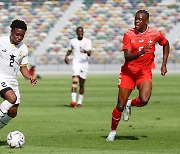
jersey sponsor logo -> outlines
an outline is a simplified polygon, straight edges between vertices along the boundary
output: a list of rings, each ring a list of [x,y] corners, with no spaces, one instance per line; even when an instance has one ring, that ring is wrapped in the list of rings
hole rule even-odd
[[[2,49],[2,52],[6,52],[7,50],[6,49]]]
[[[153,43],[152,42],[152,40],[149,40],[149,44]]]
[[[135,39],[133,39],[132,38],[131,43],[135,43]]]
[[[144,40],[139,40],[139,42],[144,42]]]

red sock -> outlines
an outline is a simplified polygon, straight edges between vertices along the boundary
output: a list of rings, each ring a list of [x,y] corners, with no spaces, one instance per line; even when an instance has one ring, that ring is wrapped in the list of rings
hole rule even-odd
[[[112,119],[111,130],[116,130],[118,125],[121,118],[121,116],[122,112],[120,112],[115,108],[112,113]]]
[[[144,105],[139,98],[138,96],[137,98],[136,98],[131,101],[131,106],[135,106],[140,107],[144,106]]]

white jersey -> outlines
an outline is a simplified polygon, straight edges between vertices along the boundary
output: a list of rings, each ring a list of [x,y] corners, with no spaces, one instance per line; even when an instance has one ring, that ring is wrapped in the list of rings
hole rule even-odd
[[[0,77],[7,78],[16,78],[17,72],[18,72],[21,65],[27,65],[28,63],[28,49],[26,45],[22,42],[17,45],[11,44],[9,36],[2,36],[4,37],[0,37]]]
[[[82,65],[82,64],[87,65],[88,65],[88,57],[87,53],[85,53],[81,52],[82,49],[87,50],[91,50],[92,48],[92,44],[91,40],[90,40],[86,38],[81,39],[83,40],[79,40],[76,38],[70,40],[69,50],[72,50],[73,56],[73,64],[77,65],[76,64],[78,63]]]

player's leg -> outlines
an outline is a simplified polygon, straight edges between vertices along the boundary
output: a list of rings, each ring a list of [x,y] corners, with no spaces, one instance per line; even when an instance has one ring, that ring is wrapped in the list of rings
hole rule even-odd
[[[124,121],[128,121],[129,119],[130,112],[131,110],[131,106],[143,107],[144,106],[148,103],[149,100],[151,95],[152,85],[152,74],[151,70],[147,69],[148,70],[141,70],[141,73],[136,73],[138,74],[134,75],[136,79],[135,78],[136,82],[137,88],[139,91],[139,96],[137,98],[130,100],[129,99],[126,105],[124,110],[123,117]]]
[[[151,70],[143,70],[141,74],[141,75],[138,76],[137,82],[136,85],[137,83],[137,88],[139,91],[139,96],[131,101],[131,106],[143,107],[144,106],[147,104],[150,98],[152,89],[152,74]]]
[[[13,94],[11,94],[5,93],[6,94],[2,97],[5,99],[8,99],[9,96],[7,95],[11,95],[11,98],[13,96],[12,95],[16,95],[14,96],[13,97],[16,97],[16,99],[14,99],[15,102],[11,108],[9,108],[8,112],[4,114],[5,115],[1,117],[0,122],[0,128],[2,128],[8,124],[8,123],[11,119],[16,117],[18,109],[18,107],[20,103],[20,94],[18,86],[17,80],[10,80],[9,82],[11,86],[13,89]]]
[[[129,71],[127,67],[125,70],[122,66],[121,73],[119,75],[119,79],[118,88],[119,86],[118,100],[116,108],[114,109],[112,113],[112,117],[111,130],[107,138],[108,141],[114,141],[116,133],[116,130],[121,118],[122,113],[129,97],[131,93],[134,88],[135,84],[134,81],[133,76],[130,70]]]
[[[133,100],[132,99],[131,105],[134,106],[141,107],[147,105],[148,102],[150,98],[152,89],[152,82],[151,82],[147,80],[145,81],[144,81],[137,85],[137,87],[139,91],[139,97]]]
[[[16,95],[12,89],[8,87],[9,88],[6,88],[2,90],[1,91],[1,96],[5,99],[0,106],[0,128],[3,128],[12,118],[16,116],[17,112],[17,109],[13,107],[15,104],[17,100],[17,96]]]
[[[18,104],[14,104],[16,105],[12,105],[14,106],[9,109],[7,114],[4,114],[4,116],[0,118],[0,129],[1,129],[8,124],[8,123],[11,119],[16,117],[18,109]]]
[[[1,104],[0,107],[0,117],[5,113],[7,113],[10,108],[14,105],[17,99],[17,98],[13,90],[11,89],[13,88],[8,87],[0,91],[1,97],[5,99],[4,100]]]
[[[84,96],[84,92],[85,88],[84,87],[85,83],[85,79],[84,79],[80,77],[79,78],[79,96],[78,100],[77,107],[81,107],[82,105],[83,98]]]
[[[86,66],[82,66],[80,69],[79,78],[79,96],[78,100],[77,107],[81,107],[82,105],[83,100],[84,96],[85,87],[85,83],[88,71],[88,67],[85,65]]]
[[[72,76],[72,82],[71,95],[72,100],[70,104],[72,107],[76,107],[76,97],[77,93],[76,95],[77,89],[77,85],[79,81],[79,77],[77,75],[73,75],[75,76]]]
[[[139,91],[139,96],[136,98],[132,100],[128,100],[124,109],[123,117],[124,121],[128,121],[129,120],[129,116],[131,112],[131,106],[142,107],[146,105],[147,105],[148,102],[150,98],[152,89],[152,82],[148,81],[147,79],[146,81],[144,81],[139,84],[138,85],[137,87]]]
[[[122,88],[119,89],[118,100],[116,108],[115,107],[112,113],[112,117],[111,130],[107,138],[107,141],[114,141],[116,133],[116,130],[121,118],[122,113],[124,109],[124,105],[125,106],[129,96],[130,96],[130,95],[132,91],[132,89]]]
[[[124,121],[128,121],[129,119],[129,118],[131,111],[131,106],[141,107],[145,106],[148,102],[150,98],[151,94],[152,84],[150,81],[146,80],[147,81],[144,81],[139,84],[138,85],[137,87],[139,91],[139,96],[136,98],[132,100],[128,100],[125,107],[124,108],[123,117]]]

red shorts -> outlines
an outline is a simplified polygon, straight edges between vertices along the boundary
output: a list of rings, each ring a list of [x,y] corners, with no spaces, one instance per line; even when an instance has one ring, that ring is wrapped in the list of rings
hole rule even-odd
[[[122,66],[121,71],[121,73],[119,75],[119,80],[118,87],[130,89],[134,89],[136,85],[137,86],[140,83],[146,80],[150,81],[151,83],[152,81],[152,73],[151,69],[137,69],[132,67]]]

